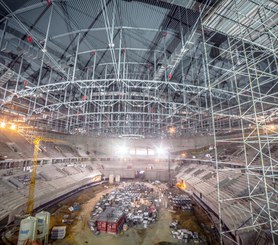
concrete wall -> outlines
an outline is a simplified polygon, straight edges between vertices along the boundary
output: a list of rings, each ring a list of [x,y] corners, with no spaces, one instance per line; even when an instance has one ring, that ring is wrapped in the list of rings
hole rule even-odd
[[[130,148],[150,148],[154,149],[161,145],[164,147],[169,149],[169,151],[178,151],[198,148],[206,146],[213,145],[213,136],[206,136],[190,138],[165,139],[164,140],[152,139],[142,139],[134,140],[111,138],[98,138],[82,136],[66,136],[65,139],[68,143],[77,146],[75,147],[83,148],[83,150],[87,150],[90,152],[94,152],[101,153],[104,155],[117,155],[116,151],[118,146],[125,145]]]
[[[111,169],[106,169],[100,170],[105,177],[108,178],[110,174],[113,174],[115,178],[116,175],[120,175],[121,178],[129,178],[134,179],[136,175],[136,170],[119,169],[109,168]],[[148,180],[153,181],[157,180],[162,181],[168,181],[169,177],[169,173],[168,170],[162,169],[164,170],[146,170],[144,171],[145,175],[145,179]],[[172,178],[173,176],[174,178],[175,174],[174,169],[173,171],[172,169],[170,173]]]
[[[107,178],[108,178],[110,174],[113,174],[115,178],[116,175],[120,175],[121,178],[129,178],[133,179],[135,178],[136,170],[119,169],[103,169],[105,170],[100,170],[101,173]]]
[[[126,169],[142,170],[153,169],[168,169],[168,160],[163,160],[157,161],[157,160],[153,158],[141,159],[139,160],[135,158],[124,159],[120,160],[116,160],[112,158],[108,158],[111,159],[108,161],[100,160],[92,162],[98,164],[99,168],[108,169],[113,168],[113,169],[117,168]],[[178,163],[177,161],[172,160],[170,164],[170,168],[173,169],[177,168]]]
[[[168,181],[169,179],[169,174],[168,170],[148,170],[146,171],[145,172],[145,179],[148,180],[153,181],[157,180],[162,181]],[[170,173],[170,177],[174,177],[175,174],[173,170],[171,170]]]
[[[62,142],[55,142],[55,145],[68,145],[72,147],[73,151],[71,152],[64,150],[63,154],[54,149],[49,146],[46,146],[47,152],[40,153],[40,156],[45,155],[46,157],[50,157],[54,155],[63,157],[65,153],[70,155],[68,156],[88,156],[87,151],[90,156],[115,156],[119,154],[118,150],[119,146],[125,146],[131,149],[154,149],[160,146],[167,149],[171,152],[179,151],[198,148],[206,146],[213,145],[213,136],[206,136],[190,138],[162,139],[164,140],[156,139],[142,139],[132,140],[116,138],[100,138],[88,136],[74,135],[68,135],[49,133],[46,134],[38,132],[37,135],[39,135],[54,139],[59,139],[64,141]],[[0,142],[15,144],[18,149],[18,153],[10,152],[3,152],[4,155],[8,155],[8,158],[14,159],[21,158],[28,158],[33,156],[33,145],[30,144],[21,136],[17,132],[8,130],[0,130]],[[43,147],[45,142],[41,142]],[[49,151],[50,155],[47,153]]]

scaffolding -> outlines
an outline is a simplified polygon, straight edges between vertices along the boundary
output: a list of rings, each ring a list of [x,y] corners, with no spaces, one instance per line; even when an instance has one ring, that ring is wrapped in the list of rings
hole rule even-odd
[[[202,19],[202,31],[205,59],[205,70],[209,93],[219,88],[223,89],[232,96],[228,99],[223,100],[210,96],[210,104],[215,145],[215,166],[217,174],[217,192],[219,221],[219,228],[221,236],[221,243],[229,242],[235,244],[241,244],[251,231],[256,231],[255,244],[261,239],[270,244],[275,244],[278,232],[278,214],[277,210],[278,200],[277,181],[278,174],[277,155],[275,154],[278,137],[277,117],[278,113],[277,104],[278,79],[277,74],[277,5],[270,1],[247,1],[230,0],[222,2],[207,16]],[[224,167],[218,154],[219,145],[239,146],[244,153],[243,165],[229,168]],[[240,192],[228,188],[233,179],[242,183]],[[220,35],[226,35],[220,45],[216,48],[213,40]],[[213,54],[209,51],[213,49],[217,50]]]
[[[238,245],[247,238],[248,234],[256,234],[255,240],[264,239],[273,244],[278,231],[277,210],[277,170],[278,112],[278,66],[277,62],[278,8],[273,0],[223,0],[216,3],[198,4],[193,1],[160,1],[155,4],[151,1],[127,1],[113,0],[87,1],[88,5],[82,5],[77,1],[54,1],[31,4],[13,12],[4,1],[0,0],[0,4],[9,14],[2,23],[0,46],[5,62],[0,62],[0,113],[22,117],[31,126],[60,133],[129,138],[149,138],[178,137],[214,134],[215,154],[213,161],[217,172],[215,185],[217,189],[216,203],[210,207],[219,217],[219,228],[222,243],[229,241]],[[221,145],[237,146],[245,157],[229,168],[222,162],[218,153]],[[29,15],[35,12],[38,16],[36,23],[28,24]],[[242,185],[236,190],[231,188],[236,179]],[[59,19],[60,26],[53,23]],[[42,10],[41,15],[37,14],[38,9]]]
[[[171,6],[170,13],[175,14],[174,20],[178,23],[176,29],[141,26],[124,26],[119,16],[118,8],[127,9],[133,13],[133,5],[118,0],[108,1],[101,0],[91,4],[92,10],[98,16],[91,24],[97,23],[102,27],[82,29],[73,28],[64,33],[58,34],[53,23],[53,18],[59,18],[63,15],[67,25],[75,25],[62,10],[64,4],[58,3],[49,5],[45,3],[38,6],[45,7],[45,24],[43,33],[31,31],[2,0],[1,4],[9,14],[10,18],[3,22],[3,32],[0,46],[5,54],[11,52],[18,56],[21,63],[12,70],[3,63],[0,67],[4,74],[2,78],[0,109],[6,109],[12,104],[21,111],[30,125],[66,133],[77,134],[90,134],[98,136],[110,136],[165,137],[169,135],[168,128],[176,127],[175,136],[183,136],[192,133],[198,133],[206,128],[206,124],[202,122],[207,109],[200,103],[205,103],[203,96],[206,92],[205,84],[200,83],[197,78],[202,68],[201,53],[199,49],[201,36],[198,31],[200,16],[206,10],[206,5],[202,6],[200,13],[189,11],[180,7]],[[60,57],[52,48],[55,43],[68,38],[72,41]],[[9,33],[5,34],[6,27],[13,30],[26,32],[26,36],[31,37],[31,43],[24,38],[20,39]],[[38,70],[34,80],[23,67],[26,60]],[[160,24],[169,10],[162,10],[154,15],[154,23]],[[213,91],[214,96],[223,98],[227,97],[220,88]],[[149,11],[144,5],[136,3],[139,12]],[[33,11],[32,6],[18,11],[22,13]],[[190,16],[192,25],[183,24]],[[16,80],[15,84],[11,82],[10,73]],[[193,2],[189,1],[187,7],[192,7]],[[92,38],[97,35],[101,41]],[[152,38],[158,43],[153,43]],[[72,51],[69,55],[68,49]]]

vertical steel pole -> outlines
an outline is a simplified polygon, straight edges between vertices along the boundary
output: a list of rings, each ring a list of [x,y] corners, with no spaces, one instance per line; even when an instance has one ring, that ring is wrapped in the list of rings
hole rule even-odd
[[[222,204],[219,182],[220,184],[219,169],[218,155],[217,146],[216,130],[215,125],[216,121],[214,116],[213,101],[212,85],[210,77],[209,69],[210,69],[208,65],[209,63],[207,55],[207,51],[204,27],[201,18],[201,26],[203,42],[204,49],[204,53],[205,73],[205,78],[208,82],[208,89],[210,100],[211,114],[211,118],[213,133],[214,142],[215,150],[215,160],[216,176],[216,180],[218,207],[219,223],[220,243],[221,245],[223,244],[222,217],[222,211],[221,202]]]
[[[94,56],[93,69],[92,80],[96,79],[95,78],[95,74],[96,64],[96,54],[95,52]]]
[[[24,55],[22,54],[21,62],[20,65],[17,78],[16,83],[15,89],[15,93],[17,93],[18,84],[20,79],[21,69],[22,71],[22,66],[24,58],[23,59]]]
[[[4,24],[3,32],[1,36],[0,43],[0,52],[2,50],[2,46],[5,34],[8,21],[7,17]]]
[[[121,53],[122,39],[122,28],[120,31],[120,36],[119,47],[118,62],[118,66],[117,77],[118,81],[120,79],[120,75],[121,61]]]
[[[48,82],[48,84],[50,84],[52,76],[52,72],[53,72],[51,68]],[[48,100],[49,92],[47,92],[45,102],[45,107],[47,104]]]
[[[51,23],[52,18],[53,8],[54,5],[52,4],[50,7],[50,13],[48,23],[46,34],[44,42],[44,44],[42,52],[42,56],[40,68],[39,74],[38,78],[37,87],[40,86],[41,79],[43,67],[45,54],[47,52],[46,47],[47,49],[47,44],[49,33],[49,31]],[[33,111],[36,107],[36,105],[37,97],[35,97],[33,107]]]
[[[79,49],[80,39],[81,34],[79,32],[78,36],[76,50],[74,64],[72,77],[72,81],[71,81],[72,83],[75,79],[75,77],[77,62]]]
[[[156,75],[156,68],[157,70],[156,61],[156,53],[154,50],[154,73],[153,77],[157,76]]]
[[[171,172],[170,168],[171,154],[169,150],[168,152],[168,182],[170,186],[171,184]]]

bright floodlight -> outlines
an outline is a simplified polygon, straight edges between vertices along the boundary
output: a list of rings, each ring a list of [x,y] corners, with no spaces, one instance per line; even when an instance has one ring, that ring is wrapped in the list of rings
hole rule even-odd
[[[160,146],[161,147],[156,148],[156,151],[157,155],[163,155],[167,154],[167,149]]]
[[[5,128],[6,126],[6,124],[3,120],[0,125],[1,128]]]
[[[11,130],[15,130],[16,129],[16,125],[15,124],[11,124],[10,128]]]
[[[176,132],[176,128],[175,127],[171,127],[168,129],[168,133],[171,134],[175,134]]]
[[[116,154],[120,156],[124,156],[128,154],[128,148],[124,145],[120,145],[122,146],[118,146],[116,149]]]

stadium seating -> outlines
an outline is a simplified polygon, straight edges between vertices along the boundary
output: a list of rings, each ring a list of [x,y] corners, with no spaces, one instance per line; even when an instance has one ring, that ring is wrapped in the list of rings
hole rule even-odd
[[[59,167],[54,164],[46,164],[42,166],[38,166],[37,173],[35,195],[35,208],[53,199],[69,192],[93,181],[93,177],[102,175],[99,171],[89,166],[84,167],[79,164],[75,166],[64,166],[63,168],[64,172],[61,172]],[[0,194],[2,202],[0,204],[0,221],[10,214],[9,221],[10,223],[13,219],[14,215],[21,211],[25,209],[29,191],[30,173],[23,173],[20,175],[13,175],[5,177],[0,183]]]
[[[253,194],[264,195],[264,189],[261,182],[259,181],[261,176],[257,174],[247,175],[235,170],[232,171],[233,175],[231,177],[229,168],[225,168],[218,171],[219,185],[219,198],[227,203],[226,205],[221,205],[221,217],[223,221],[230,230],[236,230],[244,224],[249,224],[251,216],[250,213],[250,208],[247,200],[243,199],[238,200],[235,198],[239,197],[248,196],[248,190],[242,187],[247,186],[247,181],[249,181],[250,185],[254,187]],[[216,170],[209,166],[196,164],[190,164],[181,167],[179,172],[176,176],[178,180],[184,180],[188,188],[188,190],[196,194],[207,205],[216,213],[218,213],[218,192],[216,182]],[[264,206],[264,203],[257,201],[258,205]],[[272,210],[276,210],[274,206]]]

